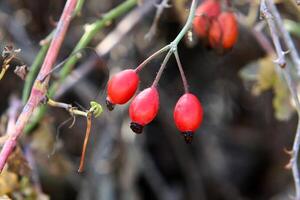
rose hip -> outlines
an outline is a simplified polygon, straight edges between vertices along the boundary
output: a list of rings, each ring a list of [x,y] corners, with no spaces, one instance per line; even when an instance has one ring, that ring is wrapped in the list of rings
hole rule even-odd
[[[200,102],[196,96],[190,93],[186,93],[180,97],[176,104],[173,115],[176,126],[182,133],[184,136],[186,143],[191,143],[192,141],[193,136],[194,132],[200,125],[202,121],[203,117],[203,109]]]
[[[107,96],[106,103],[109,110],[113,110],[115,104],[124,104],[130,100],[135,93],[138,87],[139,81],[139,77],[135,70],[129,69],[120,72],[115,75],[109,80],[107,90]]]
[[[154,119],[157,114],[159,107],[159,94],[157,90],[157,88],[152,86],[146,89],[141,92],[135,97],[131,103],[129,110],[129,114],[132,121],[130,126],[132,130],[136,133],[142,133],[143,129],[144,126],[148,124]]]
[[[220,13],[221,10],[219,1],[215,0],[206,0],[197,8],[196,12],[196,16],[193,22],[193,25],[195,33],[201,38],[206,38],[208,35],[209,30],[212,19],[216,18]]]
[[[209,41],[212,48],[223,50],[230,49],[233,47],[237,40],[238,36],[238,24],[235,16],[234,13],[230,12],[223,12],[223,13],[219,15],[218,19],[213,21],[210,28],[209,35]]]

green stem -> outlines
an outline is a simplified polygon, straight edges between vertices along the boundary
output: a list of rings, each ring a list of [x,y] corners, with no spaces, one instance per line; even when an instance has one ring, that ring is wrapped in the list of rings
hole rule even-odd
[[[42,63],[44,59],[47,52],[55,30],[55,28],[46,38],[42,40],[41,45],[42,46],[35,59],[32,64],[30,68],[30,70],[26,77],[24,86],[23,90],[22,99],[23,104],[25,104],[27,101],[29,97],[33,83],[38,73]],[[83,6],[85,0],[78,0],[74,13],[73,17],[79,14],[80,13]]]
[[[86,47],[99,31],[103,29],[108,23],[127,12],[130,9],[137,4],[137,0],[126,0],[126,1],[102,16],[102,18],[91,24],[85,26],[85,32],[77,44],[73,51],[74,52]],[[59,78],[61,82],[62,82],[71,71],[73,67],[77,62],[78,61],[78,57],[74,55],[68,60],[62,68],[59,74]]]
[[[30,70],[26,77],[25,82],[25,86],[24,84],[22,99],[23,104],[25,104],[27,101],[29,97],[33,83],[41,66],[41,64],[44,59],[46,54],[49,47],[49,43],[45,44],[44,44],[38,53],[33,63],[30,68]]]
[[[171,44],[175,47],[177,47],[178,44],[184,36],[188,31],[192,25],[194,17],[195,17],[195,13],[196,7],[199,1],[200,0],[193,0],[190,8],[190,12],[187,20],[184,26],[180,32]]]
[[[172,54],[176,54],[175,55],[177,62],[179,61],[180,66],[181,64],[177,51],[177,47],[179,42],[181,41],[184,36],[189,30],[192,25],[195,14],[196,7],[199,1],[200,0],[193,0],[190,8],[190,12],[187,20],[184,26],[177,36],[171,43],[160,50],[158,52],[165,49],[169,49],[169,51],[164,60],[158,72],[152,85],[152,86],[157,87],[159,81],[162,75],[167,63],[169,59]],[[187,82],[184,82],[185,91],[188,92],[188,89]],[[156,55],[156,52],[155,54],[152,55]]]
[[[100,31],[110,22],[115,19],[124,14],[138,3],[138,0],[126,0],[126,1],[115,8],[111,10],[95,22],[91,24],[86,26],[85,32],[75,47],[73,51],[74,52],[86,47],[99,31]],[[68,74],[72,71],[73,67],[77,62],[79,58],[75,55],[69,58],[69,59],[64,65],[61,70],[59,74],[59,80],[53,83],[50,87],[48,91],[48,97],[52,99],[55,94],[55,91],[57,91],[58,87],[63,83]],[[46,106],[42,105],[38,110],[38,111],[30,124],[27,125],[25,129],[25,133],[29,133],[43,117],[45,115],[47,108]]]

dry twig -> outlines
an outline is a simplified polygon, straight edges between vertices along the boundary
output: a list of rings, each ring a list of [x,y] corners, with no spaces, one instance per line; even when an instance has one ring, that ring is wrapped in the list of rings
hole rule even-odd
[[[276,51],[278,58],[276,62],[282,69],[281,73],[282,72],[285,78],[295,104],[298,115],[298,124],[296,134],[294,141],[293,148],[289,165],[292,170],[296,191],[296,195],[295,199],[298,200],[300,199],[300,184],[298,164],[297,164],[300,142],[300,104],[296,84],[293,80],[291,73],[288,66],[284,68],[281,67],[286,65],[285,57],[285,53],[282,49],[279,39],[278,33],[276,28],[286,31],[282,28],[278,28],[281,26],[280,21],[276,21],[280,18],[279,13],[274,19],[274,9],[275,7],[272,0],[261,0],[261,10],[262,16],[266,19]],[[282,32],[284,40],[288,39]],[[296,49],[291,48],[290,50],[291,52],[296,51]],[[288,44],[293,42],[290,40],[284,42],[288,42]],[[269,11],[273,11],[272,13]],[[292,55],[296,53],[294,52]],[[277,28],[276,26],[277,23]]]

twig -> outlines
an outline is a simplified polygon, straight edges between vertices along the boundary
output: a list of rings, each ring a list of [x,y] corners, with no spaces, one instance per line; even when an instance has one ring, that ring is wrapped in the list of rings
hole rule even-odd
[[[285,55],[286,54],[282,49],[279,38],[276,26],[272,15],[267,8],[265,0],[262,0],[261,3],[261,9],[260,7],[262,17],[267,21],[272,39],[275,47],[276,52],[278,57],[276,61],[275,62],[282,68],[284,68],[286,66]]]
[[[20,136],[23,130],[30,118],[33,112],[39,104],[46,94],[49,80],[50,77],[46,78],[43,82],[40,81],[52,68],[56,59],[67,30],[69,26],[70,21],[77,2],[77,0],[67,0],[65,7],[59,21],[51,43],[45,59],[40,71],[36,79],[34,84],[28,101],[24,107],[22,112],[19,116],[15,126],[13,130],[8,133],[9,137],[6,141],[0,153],[0,170],[1,172],[6,162],[6,161],[16,145],[18,137]]]
[[[30,68],[30,70],[26,77],[24,86],[23,90],[22,99],[23,103],[25,104],[29,97],[30,93],[34,80],[35,79],[37,75],[43,60],[44,59],[50,44],[51,39],[52,40],[54,33],[54,31],[57,29],[54,29],[47,37],[40,42],[41,48],[38,53]],[[72,16],[72,17],[79,16],[81,12],[85,0],[78,0],[76,7]]]
[[[95,22],[87,26],[86,30],[82,37],[80,39],[73,51],[74,52],[86,47],[99,31],[101,31],[107,24],[109,22],[117,18],[125,13],[137,4],[137,0],[126,0],[126,1],[115,8],[111,10]],[[69,59],[64,65],[61,70],[59,74],[59,80],[53,83],[48,91],[48,95],[51,99],[52,98],[57,90],[72,70],[73,66],[77,63],[78,59],[79,58],[75,55],[69,58]],[[45,115],[46,111],[46,106],[41,106],[38,111],[31,123],[25,128],[25,132],[27,133],[31,131],[42,118]]]
[[[277,9],[272,0],[267,0],[267,4],[271,14],[273,15],[275,23],[277,24],[278,29],[280,32],[283,38],[283,40],[288,48],[291,55],[292,60],[294,63],[297,70],[298,75],[300,75],[300,60],[298,52],[292,39],[290,35],[286,29],[283,27],[284,23]]]
[[[294,141],[292,155],[291,153],[290,165],[292,169],[293,176],[295,184],[296,194],[296,200],[300,200],[300,188],[299,171],[297,163],[300,143],[300,104],[298,96],[298,94],[295,82],[293,80],[289,70],[289,69],[288,65],[286,68],[282,68],[282,72],[287,82],[288,87],[294,100],[296,108],[298,115],[298,122],[297,129]],[[281,60],[281,62],[277,62],[277,63],[280,67],[280,63],[285,63],[283,51],[279,42],[279,38],[275,29],[275,23],[272,15],[270,12],[271,1],[267,0],[268,2],[268,8],[265,0],[261,0],[261,12],[262,14],[265,18],[268,24],[273,41],[274,45],[275,45],[276,51]],[[277,27],[281,26],[277,21]],[[277,18],[274,19],[277,20]]]
[[[172,6],[170,5],[169,4],[169,0],[162,0],[160,4],[156,5],[157,8],[154,20],[151,26],[149,31],[148,32],[145,36],[145,39],[149,40],[148,41],[152,40],[155,35],[157,31],[157,27],[162,14],[165,8],[169,8]]]

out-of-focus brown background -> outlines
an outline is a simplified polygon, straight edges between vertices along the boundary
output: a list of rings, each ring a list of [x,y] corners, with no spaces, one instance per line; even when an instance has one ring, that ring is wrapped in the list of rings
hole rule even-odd
[[[25,152],[30,151],[30,157],[34,160],[35,166],[31,173],[34,178],[31,181],[52,199],[59,200],[75,199],[90,200],[141,200],[232,200],[253,199],[257,200],[276,199],[288,199],[294,190],[291,172],[284,168],[290,158],[283,150],[291,148],[297,121],[295,113],[287,121],[280,121],[275,118],[272,102],[274,94],[271,90],[255,97],[251,91],[251,84],[245,83],[240,76],[240,70],[250,63],[257,60],[265,55],[249,29],[240,24],[238,42],[231,51],[224,55],[220,55],[196,41],[192,44],[185,39],[179,44],[179,51],[190,86],[191,91],[199,97],[204,108],[204,120],[191,145],[187,145],[173,123],[172,110],[177,100],[183,92],[181,80],[174,58],[169,61],[167,68],[159,84],[160,108],[157,118],[147,127],[142,135],[136,135],[129,129],[128,105],[118,107],[111,113],[104,107],[104,112],[100,118],[93,120],[92,134],[87,154],[86,170],[82,175],[77,173],[86,124],[86,120],[78,117],[74,126],[70,128],[62,123],[70,117],[64,109],[50,108],[46,116],[34,130],[31,135],[21,140],[20,148]],[[105,84],[108,77],[105,71],[110,71],[110,75],[126,68],[134,68],[152,53],[172,40],[178,33],[188,12],[188,1],[183,9],[177,6],[184,1],[174,0],[170,2],[173,6],[165,10],[160,20],[156,36],[150,41],[143,39],[152,23],[155,12],[153,1],[144,0],[139,7],[133,9],[99,33],[88,46],[93,48],[106,38],[116,27],[121,20],[128,19],[126,26],[131,26],[130,14],[138,12],[137,24],[126,33],[118,44],[107,53],[88,75],[84,76],[63,94],[58,100],[87,108],[90,101],[96,99],[104,105],[105,94]],[[30,66],[40,48],[39,43],[54,27],[54,22],[58,20],[65,2],[61,0],[50,1],[18,0],[1,0],[0,5],[0,43],[2,48],[9,43],[22,50],[19,57],[22,62]],[[73,20],[59,55],[58,63],[68,56],[83,33],[83,25],[94,21],[107,11],[121,3],[121,0],[87,0],[85,4],[81,16]],[[5,114],[11,93],[21,97],[23,82],[13,72],[13,66],[0,83],[0,113]],[[148,65],[141,73],[140,90],[150,85],[164,57],[160,56]],[[293,19],[297,16],[287,6],[281,5],[279,11]],[[12,194],[20,192],[18,187],[11,186],[8,194],[16,199],[25,199],[24,190],[17,198]],[[77,67],[90,60],[91,51],[85,51],[84,55]],[[247,3],[235,7],[240,12],[247,12]],[[54,144],[57,150],[52,154]],[[15,66],[21,61],[15,60]]]

